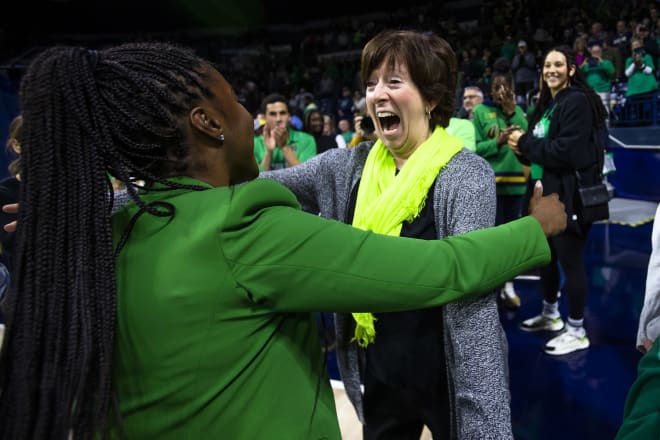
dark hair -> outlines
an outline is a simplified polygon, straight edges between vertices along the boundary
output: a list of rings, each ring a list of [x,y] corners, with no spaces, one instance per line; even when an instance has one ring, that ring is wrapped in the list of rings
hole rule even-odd
[[[544,62],[549,53],[555,51],[564,55],[567,63],[567,72],[574,68],[575,73],[571,78],[569,75],[569,85],[578,89],[585,94],[589,102],[593,114],[592,122],[593,128],[597,129],[603,127],[607,117],[607,113],[601,99],[587,83],[580,69],[576,63],[574,53],[572,49],[566,45],[561,45],[552,48],[547,51],[543,58]],[[540,91],[538,102],[529,120],[529,126],[534,127],[540,120],[545,112],[551,105],[553,98],[549,88],[544,82],[543,78],[541,78]]]
[[[116,281],[110,212],[113,201],[108,172],[125,182],[130,196],[145,212],[161,216],[173,215],[173,206],[145,204],[137,194],[134,178],[160,182],[169,187],[201,189],[195,186],[179,185],[164,179],[185,170],[189,159],[184,130],[188,111],[210,92],[203,86],[205,62],[188,50],[164,43],[131,43],[97,52],[73,47],[54,47],[35,57],[23,79],[20,92],[23,121],[23,172],[19,200],[21,206],[11,289],[7,298],[8,324],[0,364],[0,437],[8,439],[48,438],[93,438],[107,431],[113,393],[111,379],[116,313]]]
[[[432,129],[436,124],[446,128],[454,111],[455,94],[457,79],[457,62],[455,54],[450,45],[443,39],[432,33],[424,33],[408,30],[385,30],[373,37],[363,48],[361,60],[361,77],[362,85],[366,90],[366,82],[370,74],[386,60],[392,68],[398,63],[404,64],[407,68],[411,78],[419,90],[423,98],[430,103],[435,101],[436,105],[431,111],[430,125]]]
[[[13,154],[20,155],[8,165],[8,169],[11,175],[15,177],[21,173],[21,166],[20,151],[22,143],[22,133],[23,119],[21,115],[17,115],[11,122],[8,129],[9,135],[5,148]]]
[[[496,83],[496,79],[500,79],[504,81],[508,87],[508,88],[512,89],[513,87],[513,79],[510,74],[499,72],[495,73],[491,76],[491,85]]]
[[[320,110],[316,109],[312,109],[305,113],[304,118],[304,130],[308,133],[315,134],[317,133],[312,133],[310,130],[310,123],[311,117],[313,114],[317,114],[320,116],[321,120],[321,132],[323,131],[324,117],[324,115]]]
[[[261,107],[261,111],[266,114],[266,108],[268,104],[276,103],[280,102],[284,103],[287,107],[287,111],[289,111],[288,101],[287,100],[285,96],[278,93],[273,93],[268,95],[262,100]]]

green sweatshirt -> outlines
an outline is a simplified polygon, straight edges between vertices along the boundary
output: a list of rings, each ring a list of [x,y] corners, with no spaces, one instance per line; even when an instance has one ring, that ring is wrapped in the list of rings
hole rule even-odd
[[[523,195],[526,190],[526,179],[523,171],[523,167],[507,144],[497,146],[497,138],[501,130],[515,124],[524,130],[528,128],[527,120],[522,108],[516,105],[514,114],[510,116],[505,116],[500,107],[492,104],[483,103],[476,106],[473,111],[474,116],[472,121],[475,127],[476,137],[476,153],[483,157],[491,164],[496,176],[496,185],[497,195]]]
[[[431,307],[489,290],[529,268],[550,262],[549,247],[538,222],[529,216],[494,229],[477,231],[443,240],[420,240],[378,235],[300,211],[294,195],[278,183],[265,179],[231,187],[211,188],[205,191],[173,190],[144,193],[145,202],[169,202],[176,210],[173,218],[159,218],[146,213],[140,216],[116,262],[118,311],[113,372],[124,427],[128,438],[187,439],[341,439],[334,402],[317,336],[313,310],[380,312]],[[113,215],[113,236],[116,243],[138,209],[132,202]],[[181,183],[208,186],[201,182],[187,178],[175,178]]]
[[[608,59],[604,59],[595,66],[589,66],[587,63],[580,67],[585,76],[586,81],[593,90],[598,93],[605,93],[611,91],[611,81],[615,73],[615,69],[612,63]]]

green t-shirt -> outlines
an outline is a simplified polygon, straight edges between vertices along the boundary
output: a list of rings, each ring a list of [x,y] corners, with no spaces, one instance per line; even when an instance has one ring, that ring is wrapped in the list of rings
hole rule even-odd
[[[170,202],[175,208],[174,218],[155,217],[147,213],[140,216],[116,262],[117,292],[117,319],[113,373],[124,428],[129,439],[340,439],[335,407],[312,312],[317,310],[382,312],[430,307],[490,290],[527,269],[550,262],[549,247],[537,220],[527,217],[495,228],[473,232],[443,240],[417,240],[375,234],[300,211],[293,194],[275,181],[262,179],[240,185],[196,191],[185,189],[143,193],[144,202]],[[139,208],[132,202],[113,215],[113,237],[116,244]],[[193,179],[183,177],[172,180],[191,185],[209,186]]]
[[[288,143],[294,150],[300,162],[304,162],[317,154],[317,149],[316,142],[313,136],[307,133],[288,128],[289,138]],[[261,163],[266,153],[263,134],[254,138],[254,154],[257,163],[261,171]],[[271,163],[271,170],[286,168],[287,166],[284,155],[280,148],[276,148],[273,152]]]
[[[549,134],[550,125],[551,117],[555,109],[555,105],[554,104],[545,111],[543,115],[539,121],[535,126],[532,133],[534,137],[539,138],[547,138]],[[532,180],[537,180],[542,179],[543,175],[543,166],[536,163],[532,163],[530,169],[530,176]]]

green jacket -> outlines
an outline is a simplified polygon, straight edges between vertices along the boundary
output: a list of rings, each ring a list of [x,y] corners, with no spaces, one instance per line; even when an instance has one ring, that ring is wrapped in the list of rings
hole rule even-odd
[[[615,68],[611,61],[604,59],[602,61],[593,67],[586,64],[580,67],[585,76],[586,81],[593,90],[598,93],[605,93],[611,91],[611,81],[615,73]]]
[[[526,180],[522,165],[507,144],[497,146],[497,138],[501,130],[510,125],[517,125],[526,131],[528,127],[527,120],[522,108],[516,105],[514,114],[509,117],[504,115],[500,107],[495,105],[491,102],[485,102],[476,106],[473,111],[473,122],[476,134],[476,153],[485,158],[493,168],[496,176],[496,187],[498,195],[523,195],[526,190]]]
[[[147,213],[140,216],[116,261],[117,285],[117,323],[113,371],[123,423],[128,438],[189,439],[341,439],[336,412],[317,333],[313,311],[393,311],[435,306],[490,290],[527,269],[550,262],[550,250],[538,222],[529,216],[493,229],[481,230],[443,240],[420,240],[379,235],[300,211],[294,195],[278,183],[265,179],[231,187],[210,188],[204,191],[176,190],[146,192],[142,200],[168,202],[176,209],[173,218],[155,217]],[[116,243],[139,208],[131,202],[113,216],[113,236]],[[191,178],[175,178],[180,183],[209,186]]]
[[[303,162],[313,157],[317,154],[317,146],[313,136],[307,133],[290,128],[288,129],[289,137],[288,144],[293,147],[299,160]],[[266,153],[266,149],[263,135],[254,137],[254,150],[255,158],[261,171],[261,163]],[[285,159],[281,149],[277,148],[273,152],[271,164],[271,169],[273,170],[287,167]]]

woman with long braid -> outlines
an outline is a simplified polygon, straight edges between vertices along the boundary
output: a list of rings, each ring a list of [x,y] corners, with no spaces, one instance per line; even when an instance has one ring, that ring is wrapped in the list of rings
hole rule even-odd
[[[259,173],[253,153],[253,122],[220,72],[190,51],[167,44],[135,43],[97,51],[66,47],[52,48],[37,56],[24,76],[20,90],[24,129],[22,152],[23,168],[14,274],[7,304],[8,327],[0,361],[0,439],[85,439],[109,434],[126,438],[339,439],[340,432],[311,311],[383,311],[436,306],[485,291],[525,270],[550,260],[546,236],[564,229],[563,206],[556,197],[536,197],[533,215],[507,225],[441,241],[423,241],[377,235],[301,212],[293,194],[273,180],[254,180]],[[132,201],[111,216],[112,201],[109,174],[126,183]],[[139,189],[136,180],[147,182]]]

